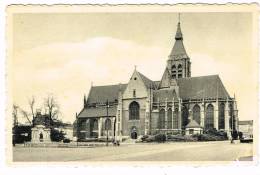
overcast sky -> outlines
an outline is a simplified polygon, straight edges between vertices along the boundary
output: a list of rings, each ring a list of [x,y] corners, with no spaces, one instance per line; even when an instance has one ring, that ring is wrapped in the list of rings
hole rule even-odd
[[[174,43],[174,37],[178,20],[178,13],[121,13],[43,14],[15,14],[13,20],[13,51],[12,66],[13,74],[11,78],[13,89],[13,99],[16,104],[29,111],[28,98],[35,95],[38,108],[42,107],[42,100],[49,92],[55,95],[60,105],[63,120],[73,122],[75,118],[75,112],[79,113],[83,106],[83,95],[88,93],[92,82],[96,85],[127,83],[134,70],[134,65],[138,65],[136,69],[152,80],[160,80],[166,65],[167,58]],[[239,116],[241,120],[252,119],[257,115],[255,104],[257,100],[257,80],[256,69],[257,59],[253,58],[252,39],[252,17],[250,13],[181,13],[181,26],[184,38],[184,44],[192,63],[191,68],[191,76],[199,76],[215,74],[219,75],[231,97],[235,92],[238,102]]]

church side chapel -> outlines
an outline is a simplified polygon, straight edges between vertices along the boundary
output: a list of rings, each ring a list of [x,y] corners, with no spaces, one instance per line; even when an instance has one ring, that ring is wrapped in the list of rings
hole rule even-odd
[[[99,138],[112,138],[118,140],[122,140],[122,138],[130,138],[135,139],[142,135],[152,135],[160,133],[171,134],[179,133],[188,135],[201,133],[207,130],[213,129],[225,131],[229,136],[233,130],[237,130],[238,122],[238,112],[235,97],[230,97],[219,76],[215,75],[191,77],[191,62],[183,43],[183,36],[180,22],[178,22],[174,45],[167,60],[167,65],[160,81],[153,81],[151,80],[135,69],[128,83],[103,86],[92,86],[89,93],[88,97],[84,96],[84,105],[79,114],[76,114],[77,130],[78,139]]]

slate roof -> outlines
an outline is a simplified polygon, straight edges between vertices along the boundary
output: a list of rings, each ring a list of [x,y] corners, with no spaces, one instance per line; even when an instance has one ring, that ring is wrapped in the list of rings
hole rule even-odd
[[[86,108],[82,109],[82,111],[78,114],[78,118],[95,117],[106,117],[107,115],[107,110],[105,106],[101,106],[103,107],[98,107]],[[117,106],[112,106],[108,108],[108,116],[116,116],[117,108]]]
[[[191,120],[186,126],[186,128],[201,128],[201,127],[195,120]]]
[[[216,98],[218,95],[218,98],[230,98],[230,97],[218,75],[211,75],[207,76],[193,77],[187,78],[183,78],[177,79],[177,83],[179,87],[179,90],[180,98],[184,99],[193,99],[212,98]]]
[[[153,95],[154,101],[158,101],[158,99],[161,101],[165,101],[167,97],[168,102],[169,101],[172,101],[173,97],[176,99],[177,99],[176,93],[175,93],[174,89],[170,89],[166,88],[168,89],[163,89],[155,90],[153,93]]]
[[[174,46],[171,51],[169,57],[171,59],[176,60],[184,58],[188,58],[188,56],[186,52],[185,48],[183,44],[183,36],[181,30],[180,23],[178,23],[178,25],[175,37],[175,42]]]
[[[87,101],[88,104],[97,103],[103,103],[107,101],[108,100],[110,102],[115,102],[117,101],[120,88],[121,88],[122,93],[124,91],[127,85],[128,84],[120,84],[122,85],[117,84],[115,85],[97,86],[95,86],[91,87]]]
[[[152,85],[152,89],[156,89],[157,86],[156,86],[155,82],[151,80],[144,75],[142,73],[138,72],[146,87],[146,88],[150,88],[151,84]]]

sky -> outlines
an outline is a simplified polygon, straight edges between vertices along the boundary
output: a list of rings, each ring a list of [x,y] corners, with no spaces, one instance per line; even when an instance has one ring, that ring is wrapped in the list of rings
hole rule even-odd
[[[178,21],[178,13],[36,13],[19,13],[13,15],[13,38],[12,77],[8,77],[12,84],[12,96],[14,103],[18,105],[25,110],[29,111],[28,98],[35,96],[37,108],[43,108],[43,99],[49,94],[53,94],[57,100],[61,109],[60,119],[66,122],[74,122],[76,112],[79,113],[83,106],[83,98],[84,94],[88,95],[91,83],[95,86],[100,85],[124,83],[128,82],[136,64],[138,70],[152,80],[160,80],[166,65],[167,58],[174,44],[174,38]],[[253,26],[251,13],[181,13],[181,27],[183,34],[185,48],[191,60],[191,76],[198,76],[218,74],[231,97],[236,96],[240,120],[254,119],[257,115],[257,59],[253,57]],[[18,120],[23,121],[21,115]]]

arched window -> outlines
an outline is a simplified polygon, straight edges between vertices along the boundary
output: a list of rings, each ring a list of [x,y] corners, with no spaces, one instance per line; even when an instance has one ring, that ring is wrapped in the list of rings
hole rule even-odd
[[[183,107],[182,116],[182,127],[185,128],[188,123],[188,120],[189,112],[186,106]]]
[[[98,130],[98,123],[97,119],[93,119],[93,131],[96,130]]]
[[[205,124],[205,129],[213,129],[214,127],[214,108],[212,104],[209,104],[207,107],[206,111]]]
[[[201,121],[200,112],[200,108],[198,104],[196,104],[193,108],[193,118],[200,126],[200,119]]]
[[[111,130],[111,119],[107,118],[105,121],[105,130]]]
[[[182,65],[180,63],[178,66],[178,78],[181,78],[182,76]]]
[[[173,129],[178,129],[178,108],[175,108],[173,115]]]
[[[170,107],[167,112],[167,124],[168,122],[167,127],[168,129],[172,129],[172,110]]]
[[[140,107],[138,103],[134,101],[135,102],[132,102],[129,106],[129,120],[138,120],[139,119]]]
[[[172,77],[172,78],[176,78],[176,74],[177,74],[176,70],[176,66],[174,64],[171,69]]]
[[[165,110],[163,109],[162,108],[159,112],[159,117],[158,128],[160,129],[164,129],[165,127]]]
[[[219,129],[225,129],[225,115],[224,117],[225,113],[225,104],[224,103],[220,103],[219,106],[218,121]]]

